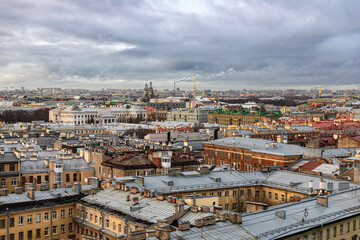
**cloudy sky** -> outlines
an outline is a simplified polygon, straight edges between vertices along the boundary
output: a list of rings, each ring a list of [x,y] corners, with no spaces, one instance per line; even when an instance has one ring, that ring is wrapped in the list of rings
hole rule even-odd
[[[353,88],[360,84],[360,0],[339,1],[335,0],[269,1],[233,0],[216,1],[204,0],[154,1],[126,0],[0,0],[0,86],[29,87],[67,87],[95,89],[100,88],[142,88],[144,83],[152,79],[156,88],[172,88],[174,81],[189,79],[192,75],[197,74],[199,89],[288,88],[310,88],[320,84],[326,87]],[[179,81],[177,87],[191,89],[191,82]]]

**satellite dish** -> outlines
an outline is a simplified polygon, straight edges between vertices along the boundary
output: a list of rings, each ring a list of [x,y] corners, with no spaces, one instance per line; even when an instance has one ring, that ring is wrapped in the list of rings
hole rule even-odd
[[[88,178],[86,178],[84,180],[86,184],[88,182]]]

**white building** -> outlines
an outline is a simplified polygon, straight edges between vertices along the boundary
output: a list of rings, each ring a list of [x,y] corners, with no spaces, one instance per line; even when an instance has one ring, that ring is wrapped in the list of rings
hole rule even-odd
[[[122,122],[132,119],[138,119],[142,120],[146,119],[146,111],[140,107],[133,107],[128,109],[124,108],[90,108],[68,107],[58,108],[49,111],[49,121],[59,123],[63,123],[76,124],[76,125],[88,123],[103,124]]]

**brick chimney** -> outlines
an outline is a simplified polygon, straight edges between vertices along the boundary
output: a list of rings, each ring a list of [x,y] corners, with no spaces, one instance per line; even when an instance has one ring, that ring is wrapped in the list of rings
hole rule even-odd
[[[0,189],[0,196],[4,196],[8,194],[8,190],[6,189]]]
[[[156,232],[156,237],[161,240],[170,240],[170,236],[171,230],[169,225],[163,225],[159,227],[157,227],[155,228]]]
[[[144,177],[140,176],[138,177],[137,178],[137,182],[143,186],[144,186]]]
[[[133,199],[132,197],[132,204],[133,206],[138,204],[139,202],[139,201],[138,197],[134,197]]]
[[[317,203],[321,204],[323,206],[328,207],[328,197],[326,196],[318,196],[317,199]]]
[[[32,187],[28,187],[27,190],[28,197],[31,199],[35,199],[35,189]]]
[[[178,224],[178,230],[182,231],[189,230],[190,228],[190,222],[188,221],[179,221]]]

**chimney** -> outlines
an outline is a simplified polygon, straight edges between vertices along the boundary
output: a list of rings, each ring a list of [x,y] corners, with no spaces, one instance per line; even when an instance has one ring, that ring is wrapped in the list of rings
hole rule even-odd
[[[163,225],[159,227],[157,227],[155,228],[156,232],[156,237],[161,240],[170,240],[170,235],[171,231],[169,225]]]
[[[27,190],[28,197],[31,199],[35,199],[35,189],[32,187],[28,187]]]
[[[144,177],[140,176],[138,177],[137,178],[137,182],[143,186],[144,186]]]
[[[183,213],[185,210],[185,204],[184,203],[180,203],[178,206],[179,213]]]
[[[203,217],[202,222],[203,222],[203,226],[212,225],[214,225],[216,221],[216,216],[214,215],[210,216],[207,216]],[[236,212],[235,215],[236,217]],[[235,221],[236,223],[236,220]]]
[[[202,227],[203,224],[201,223],[203,222],[202,219],[203,218],[198,218],[194,220],[194,226],[197,227]]]
[[[8,194],[8,190],[6,189],[0,189],[0,196],[4,196]]]
[[[139,201],[138,197],[133,197],[132,200],[132,204],[133,206],[138,204],[139,202]]]
[[[76,194],[80,194],[81,192],[81,184],[77,182],[75,182],[74,187],[74,191]]]
[[[301,200],[299,199],[301,199],[299,195],[293,195],[293,202],[297,202]]]
[[[328,207],[328,197],[326,196],[318,196],[317,199],[317,203],[318,203],[323,206]]]
[[[179,213],[179,205],[177,204],[175,204],[173,205],[174,209],[174,213],[175,215]]]
[[[223,222],[226,221],[226,212],[219,210],[221,211],[216,211],[216,215],[219,219],[219,220]]]
[[[106,189],[111,187],[111,181],[108,179],[106,179],[106,183],[105,187]]]
[[[126,201],[130,201],[130,195],[127,195],[126,200]]]
[[[319,184],[319,188],[320,190],[324,190],[325,188],[325,182],[321,176]]]
[[[117,181],[116,183],[115,181],[115,189],[120,190],[121,190],[121,183]]]
[[[313,180],[310,180],[309,183],[309,191],[312,195],[313,191]]]
[[[132,186],[131,189],[131,193],[135,193],[134,194],[138,193],[138,188],[134,186]]]
[[[179,221],[178,224],[178,230],[182,231],[189,230],[190,228],[190,222],[188,221]]]
[[[15,192],[16,194],[20,194],[24,192],[23,191],[22,187],[15,187]]]

